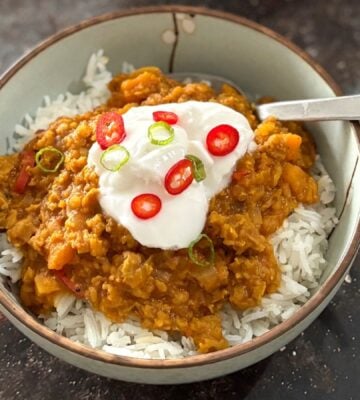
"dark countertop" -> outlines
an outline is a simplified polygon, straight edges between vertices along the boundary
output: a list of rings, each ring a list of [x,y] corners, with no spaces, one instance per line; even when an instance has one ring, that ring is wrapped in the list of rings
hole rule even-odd
[[[130,399],[137,400],[188,399],[193,400],[220,399],[273,400],[324,399],[355,400],[360,398],[360,364],[358,360],[360,349],[360,317],[357,311],[360,304],[360,257],[357,257],[351,273],[352,282],[344,284],[332,302],[316,321],[284,350],[251,367],[228,376],[201,383],[165,387],[133,384],[109,380],[80,370],[52,357],[25,338],[7,320],[0,318],[0,400],[48,400],[85,400]],[[347,94],[360,92],[360,0],[233,0],[227,1],[207,0],[202,2],[184,1],[152,1],[151,4],[175,3],[207,6],[233,12],[257,21],[288,37],[304,49],[327,69]],[[25,52],[40,41],[58,30],[91,16],[132,6],[149,5],[148,1],[128,0],[0,0],[0,73]]]

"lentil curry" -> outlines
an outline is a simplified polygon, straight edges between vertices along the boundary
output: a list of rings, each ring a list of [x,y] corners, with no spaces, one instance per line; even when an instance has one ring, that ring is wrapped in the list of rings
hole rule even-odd
[[[53,311],[56,296],[70,290],[115,322],[124,321],[129,315],[138,317],[145,328],[159,329],[192,337],[199,352],[215,351],[229,346],[222,333],[219,312],[226,302],[241,310],[258,305],[264,295],[277,291],[280,283],[280,272],[269,238],[299,203],[311,204],[318,201],[317,184],[308,172],[315,160],[315,148],[310,136],[299,123],[283,123],[271,118],[259,124],[248,100],[226,84],[218,94],[205,83],[182,84],[167,78],[156,68],[144,68],[127,75],[118,75],[109,84],[111,96],[107,104],[85,114],[57,119],[46,130],[38,132],[21,153],[0,157],[0,228],[6,229],[9,241],[24,254],[20,292],[23,304],[37,314]],[[230,185],[211,200],[206,224],[203,231],[212,241],[215,252],[215,263],[206,267],[197,265],[189,258],[187,250],[169,251],[144,247],[134,240],[128,231],[102,212],[98,200],[98,177],[93,169],[87,166],[88,151],[95,140],[96,124],[101,114],[111,111],[122,115],[132,107],[189,101],[219,102],[242,113],[248,120],[255,133],[256,151],[246,154],[236,165]],[[50,166],[59,161],[62,165],[53,172],[46,172],[34,163],[34,154],[49,145],[58,149],[65,159],[58,161],[59,154],[49,152],[43,155],[43,163]],[[200,241],[197,251],[201,254],[207,252],[206,241]]]

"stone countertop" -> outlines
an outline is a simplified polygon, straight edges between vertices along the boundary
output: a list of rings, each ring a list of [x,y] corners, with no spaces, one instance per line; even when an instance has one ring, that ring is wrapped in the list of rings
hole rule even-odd
[[[345,282],[332,302],[316,321],[302,334],[282,351],[255,365],[239,372],[206,382],[175,386],[151,386],[112,381],[75,368],[51,356],[30,342],[4,319],[0,317],[0,399],[9,400],[71,400],[85,400],[130,399],[134,400],[221,399],[271,400],[276,399],[296,400],[301,399],[317,400],[327,399],[355,400],[360,398],[360,370],[359,355],[360,317],[358,312],[360,301],[360,257],[357,257],[351,273],[351,282]],[[360,93],[360,2],[356,0],[232,0],[228,1],[206,0],[202,2],[181,0],[169,3],[200,5],[224,10],[239,14],[259,22],[286,36],[304,49],[327,69],[347,94]],[[41,40],[61,29],[91,16],[127,7],[149,5],[148,1],[128,0],[0,0],[0,73],[25,52]],[[152,1],[151,4],[164,4],[168,1]]]

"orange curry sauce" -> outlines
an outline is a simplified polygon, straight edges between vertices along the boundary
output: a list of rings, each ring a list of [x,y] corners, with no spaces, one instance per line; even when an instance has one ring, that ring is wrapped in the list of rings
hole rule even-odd
[[[167,79],[157,68],[144,68],[129,75],[121,74],[108,85],[112,94],[108,104],[88,113],[74,117],[62,117],[50,124],[47,130],[38,132],[33,140],[27,144],[25,150],[35,152],[47,146],[54,146],[65,154],[64,164],[56,173],[45,173],[36,166],[28,165],[25,169],[29,179],[22,194],[16,193],[14,187],[20,172],[23,153],[0,157],[0,227],[6,230],[10,242],[24,253],[20,291],[23,304],[36,313],[47,313],[53,310],[56,296],[70,290],[88,301],[94,309],[101,311],[112,321],[122,322],[130,315],[138,317],[145,328],[160,329],[192,337],[200,353],[214,351],[229,346],[222,334],[219,312],[226,302],[241,310],[258,305],[264,295],[276,291],[280,283],[280,272],[269,238],[299,203],[311,204],[318,201],[317,184],[308,172],[315,159],[315,147],[309,135],[299,123],[279,123],[273,118],[259,124],[249,102],[232,88],[225,85],[219,94],[204,83],[183,84]],[[102,212],[98,200],[98,178],[93,169],[87,167],[87,153],[95,139],[96,124],[100,114],[110,110],[124,114],[130,107],[185,101],[189,100],[214,101],[230,107],[245,115],[256,134],[257,150],[239,160],[230,185],[211,200],[208,216],[204,232],[212,239],[215,249],[215,264],[210,267],[201,267],[192,263],[186,250],[173,251],[145,248],[135,241],[127,230]]]

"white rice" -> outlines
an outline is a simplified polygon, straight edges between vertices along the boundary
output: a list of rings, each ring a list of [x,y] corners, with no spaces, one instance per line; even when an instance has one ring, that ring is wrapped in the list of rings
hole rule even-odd
[[[328,244],[327,237],[338,221],[332,204],[335,194],[335,186],[318,157],[312,173],[318,183],[321,203],[310,207],[299,206],[289,217],[271,239],[282,273],[280,289],[275,293],[264,297],[260,306],[241,312],[234,310],[230,305],[226,305],[221,313],[224,336],[231,346],[243,343],[263,334],[276,325],[289,318],[306,302],[319,285],[320,278],[326,266],[325,256]],[[165,331],[150,331],[142,328],[136,319],[130,317],[125,323],[113,323],[100,313],[92,310],[88,304],[67,293],[57,298],[55,303],[56,311],[49,316],[39,316],[48,328],[75,341],[113,354],[148,359],[164,359],[181,358],[197,354],[192,338],[171,338]],[[47,96],[44,97],[44,105],[38,109],[34,118],[26,114],[23,125],[16,125],[15,132],[18,138],[15,149],[19,149],[40,129],[45,129],[51,121],[62,115],[71,116],[88,111],[105,102],[110,95],[106,85],[111,79],[111,74],[106,68],[107,58],[99,51],[90,58],[83,81],[87,89],[78,95],[67,93],[52,100]],[[13,284],[21,278],[21,253],[10,245],[3,233],[0,237],[0,275],[9,278]],[[123,63],[124,72],[130,72],[133,68],[129,63]]]

